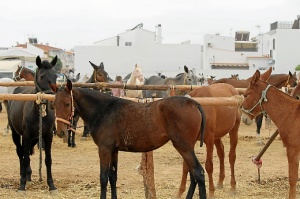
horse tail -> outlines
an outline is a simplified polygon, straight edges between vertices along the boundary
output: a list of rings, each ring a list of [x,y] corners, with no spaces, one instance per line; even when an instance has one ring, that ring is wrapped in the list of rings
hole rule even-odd
[[[201,126],[200,133],[200,147],[204,146],[203,145],[204,139],[204,131],[206,123],[206,118],[205,113],[201,105],[198,103],[197,106],[202,116]]]

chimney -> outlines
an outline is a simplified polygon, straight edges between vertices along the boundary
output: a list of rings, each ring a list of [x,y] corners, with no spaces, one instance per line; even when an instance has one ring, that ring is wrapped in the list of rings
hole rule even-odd
[[[162,44],[162,31],[161,24],[159,24],[155,27],[157,28],[157,32],[156,43],[158,44]]]

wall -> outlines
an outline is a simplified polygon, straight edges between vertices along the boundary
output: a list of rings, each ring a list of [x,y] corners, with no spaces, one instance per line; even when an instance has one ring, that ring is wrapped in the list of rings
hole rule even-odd
[[[200,67],[202,62],[201,55],[201,45],[196,44],[190,45],[183,45],[179,44],[165,45],[154,44],[146,46],[117,47],[111,46],[112,47],[94,46],[75,46],[75,61],[76,73],[81,73],[82,77],[86,74],[91,75],[93,70],[92,66],[90,66],[89,61],[90,61],[98,65],[103,61],[105,69],[109,74],[112,79],[117,75],[125,76],[133,71],[135,64],[140,65],[143,69],[144,76],[149,77],[152,75],[156,75],[156,72],[159,72],[170,77],[182,72],[184,64],[191,69],[194,68],[200,72]]]

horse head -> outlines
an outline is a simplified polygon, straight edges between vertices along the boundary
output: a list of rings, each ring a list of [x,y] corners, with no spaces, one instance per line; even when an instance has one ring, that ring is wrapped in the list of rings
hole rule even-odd
[[[132,73],[132,77],[135,78],[137,78],[142,84],[144,81],[144,77],[142,71],[142,67],[140,67],[140,66],[136,64],[135,67],[134,71]]]
[[[65,87],[60,87],[60,88],[55,84],[48,83],[54,93],[60,93],[60,95],[56,95],[53,104],[55,111],[57,123],[57,133],[58,137],[63,138],[64,143],[68,141],[68,129],[70,126],[70,122],[73,118],[74,114],[74,108],[72,92],[72,84],[71,80],[67,79],[67,83]],[[63,118],[68,118],[66,119]]]
[[[184,67],[184,71],[185,73],[184,74],[186,78],[185,77],[185,81],[184,84],[189,85],[197,85],[199,81],[199,79],[196,74],[196,69],[194,68],[191,70],[190,71],[186,65]]]
[[[89,62],[92,66],[94,69],[93,73],[93,77],[90,78],[93,78],[91,83],[98,82],[108,82],[109,79],[108,74],[104,69],[104,65],[102,61],[99,66],[96,65],[90,61]]]
[[[262,103],[267,100],[266,97],[266,93],[269,86],[268,87],[265,85],[270,85],[265,81],[267,81],[271,73],[269,72],[273,70],[269,70],[267,71],[261,75],[259,70],[257,70],[254,74],[251,80],[249,85],[244,94],[244,100],[243,100],[241,108],[243,112],[242,115],[242,120],[245,124],[249,125],[252,124],[254,118],[258,115],[264,112],[262,108]]]
[[[56,75],[54,70],[53,69],[57,62],[57,56],[50,62],[47,60],[42,61],[40,57],[38,55],[36,59],[36,64],[38,67],[38,68],[35,75],[35,80],[34,80],[36,88],[38,92],[50,93],[51,91],[49,84],[49,83],[54,84],[56,84],[57,75]]]
[[[298,82],[297,75],[295,71],[293,75],[289,70],[289,76],[287,85],[292,86],[290,87],[294,87],[297,86]]]

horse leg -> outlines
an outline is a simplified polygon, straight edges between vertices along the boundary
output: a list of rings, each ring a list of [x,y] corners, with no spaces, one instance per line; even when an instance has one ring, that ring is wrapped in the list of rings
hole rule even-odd
[[[256,125],[257,128],[256,129],[257,134],[256,135],[257,139],[257,143],[258,145],[262,145],[263,143],[260,136],[260,132],[262,125],[263,118],[263,114],[258,115],[255,119]]]
[[[100,160],[100,184],[101,188],[100,195],[100,199],[106,199],[107,191],[108,178],[109,172],[109,166],[111,162],[111,152],[110,152],[106,149],[102,150],[98,145],[98,152]]]
[[[181,155],[188,166],[189,168],[190,176],[191,180],[190,178],[191,183],[186,197],[188,199],[192,199],[194,191],[195,191],[196,183],[198,184],[199,192],[200,199],[206,199],[206,194],[205,179],[204,170],[197,158],[193,149],[189,150],[190,149],[187,149],[185,144],[181,142],[181,144],[175,144],[173,141],[173,144],[176,149]]]
[[[21,136],[12,129],[12,137],[13,141],[16,146],[16,152],[19,158],[20,170],[20,175],[21,177],[22,170],[24,150],[21,144]]]
[[[219,180],[217,185],[218,186],[216,187],[220,189],[223,188],[223,184],[225,177],[225,166],[224,161],[225,157],[224,146],[221,140],[222,139],[215,139],[214,142],[219,160],[220,167],[219,176]]]
[[[26,184],[27,172],[28,167],[30,167],[30,158],[31,142],[30,138],[28,136],[24,136],[23,134],[22,138],[23,152],[24,153],[23,157],[23,161],[21,171],[21,175],[20,184],[18,190],[21,191],[25,191]]]
[[[205,165],[205,168],[208,175],[209,181],[209,197],[207,198],[214,198],[215,186],[214,187],[213,174],[213,154],[214,140],[214,136],[210,136],[213,135],[213,132],[210,132],[206,131],[206,136],[207,134],[205,141],[206,149],[207,153]],[[221,166],[221,161],[220,164]],[[220,178],[219,181],[220,183]],[[224,157],[222,158],[224,159]],[[224,160],[222,161],[224,162]],[[221,168],[219,169],[221,170]],[[221,171],[220,172],[221,175]]]
[[[231,190],[232,194],[236,194],[236,187],[235,170],[236,153],[236,149],[238,141],[238,132],[240,124],[240,117],[238,117],[236,121],[235,125],[233,128],[230,133],[230,147],[229,156],[229,160],[231,171],[231,180],[230,182],[231,186]]]
[[[288,148],[287,146],[287,153],[289,172],[289,186],[290,184],[289,191],[289,199],[296,199],[296,198],[297,190],[296,192],[298,178],[299,160],[299,147],[297,148]]]
[[[47,176],[47,183],[49,187],[49,190],[52,191],[57,189],[54,184],[52,176],[52,168],[51,170],[52,164],[51,149],[53,136],[53,132],[51,130],[47,133],[45,134],[48,135],[44,137],[45,145],[45,161]]]
[[[109,168],[109,179],[111,190],[111,198],[113,199],[117,199],[117,191],[116,187],[117,177],[117,172],[118,156],[118,151],[117,151],[112,154],[112,163]]]
[[[85,138],[87,137],[89,133],[89,129],[86,123],[84,121],[84,129],[82,137]]]
[[[187,175],[189,171],[188,168],[187,163],[186,165],[185,161],[183,161],[182,176],[181,183],[179,187],[178,191],[175,197],[176,198],[181,198],[182,194],[185,192],[186,188]]]

